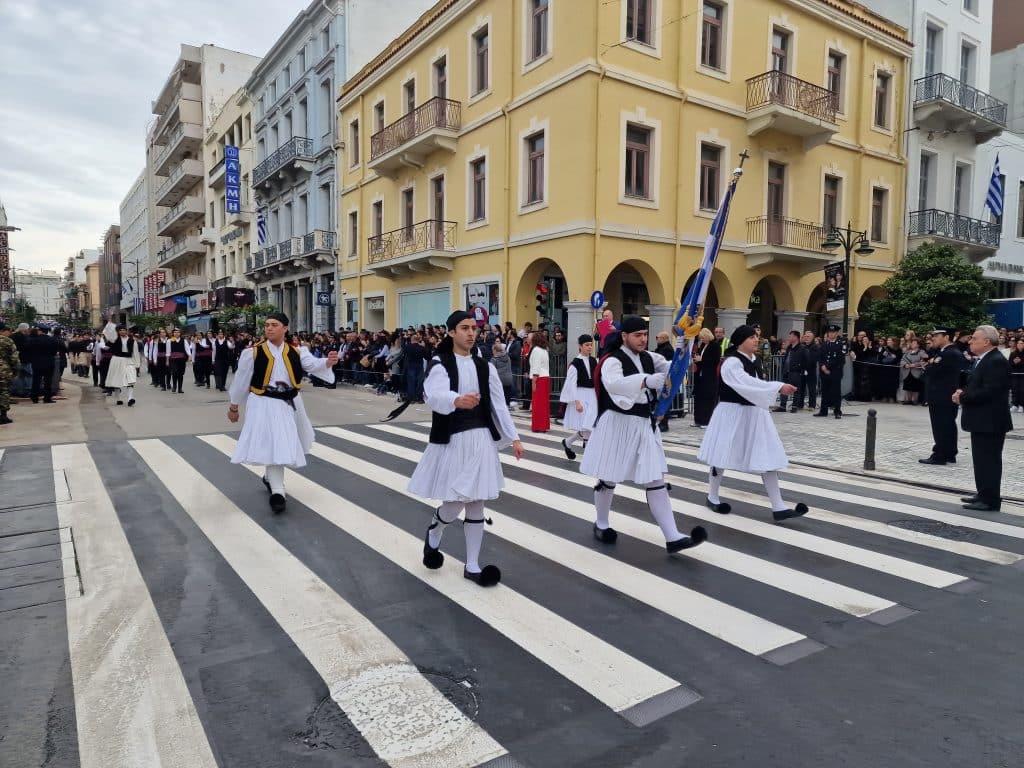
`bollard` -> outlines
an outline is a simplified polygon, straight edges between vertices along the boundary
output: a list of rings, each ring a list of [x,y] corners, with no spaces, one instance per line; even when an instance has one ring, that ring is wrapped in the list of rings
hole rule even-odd
[[[866,424],[866,431],[865,452],[863,468],[866,470],[875,470],[875,446],[877,430],[877,411],[874,409],[869,409]]]

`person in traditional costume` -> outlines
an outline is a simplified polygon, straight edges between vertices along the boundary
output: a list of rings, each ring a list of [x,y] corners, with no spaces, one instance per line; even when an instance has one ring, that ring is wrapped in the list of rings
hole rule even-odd
[[[716,513],[728,514],[732,507],[720,499],[720,488],[726,469],[760,474],[772,507],[773,519],[777,522],[805,514],[809,508],[802,502],[791,508],[783,501],[777,472],[788,467],[788,459],[768,409],[775,403],[778,395],[793,395],[797,388],[791,384],[775,381],[766,381],[759,378],[756,356],[759,340],[754,327],[743,325],[734,331],[720,368],[719,403],[714,412],[697,455],[698,460],[710,466],[708,495],[705,504]]]
[[[173,329],[172,334],[166,345],[169,385],[172,393],[183,394],[183,382],[187,363],[190,358],[190,343],[183,338],[179,329]]]
[[[134,387],[137,380],[138,370],[141,366],[141,352],[137,340],[131,337],[124,325],[118,325],[117,330],[117,337],[113,343],[103,342],[111,354],[107,377],[107,386],[118,391],[116,405],[123,405],[127,398],[127,406],[135,406]]]
[[[616,483],[631,482],[645,488],[650,512],[665,536],[667,552],[674,553],[697,545],[708,538],[705,529],[697,525],[688,536],[678,530],[672,508],[669,487],[664,479],[667,468],[660,432],[652,415],[658,392],[663,386],[670,363],[661,355],[647,351],[648,329],[647,322],[637,316],[626,316],[622,321],[618,337],[609,340],[608,350],[599,363],[594,376],[599,415],[580,467],[581,472],[597,479],[594,495],[596,513],[593,534],[602,543],[614,543],[618,534],[610,525],[610,511]]]
[[[205,334],[199,333],[196,337],[193,349],[193,370],[196,387],[210,388],[210,378],[213,368],[214,342],[211,334]]]
[[[593,377],[597,362],[592,356],[594,339],[590,334],[583,334],[578,339],[579,353],[567,368],[564,383],[560,393],[559,401],[566,404],[563,426],[573,434],[562,440],[562,445],[568,460],[576,460],[576,454],[572,447],[579,441],[585,445],[590,436],[597,418],[597,399],[595,394]]]
[[[424,399],[433,412],[429,443],[414,471],[407,488],[410,493],[441,502],[426,532],[422,563],[429,569],[439,569],[445,560],[440,548],[443,532],[465,510],[464,527],[466,550],[464,577],[484,587],[498,584],[502,573],[496,565],[479,566],[479,559],[484,533],[484,507],[486,501],[497,498],[504,485],[499,450],[510,444],[517,460],[523,457],[523,447],[505,401],[500,377],[492,364],[472,352],[476,337],[475,317],[468,312],[456,311],[447,320],[448,334],[437,347],[424,382]]]
[[[284,479],[285,467],[300,468],[307,464],[305,454],[309,452],[314,442],[315,434],[304,407],[300,393],[303,371],[331,383],[335,382],[332,368],[338,361],[337,352],[330,352],[325,358],[315,358],[306,347],[294,347],[285,340],[289,321],[285,313],[275,312],[268,315],[264,324],[265,340],[243,351],[239,358],[238,369],[229,391],[228,419],[232,424],[239,420],[239,405],[245,398],[246,406],[245,422],[231,459],[232,464],[261,465],[265,467],[263,482],[270,494],[269,503],[275,514],[284,511],[286,504]]]
[[[235,356],[235,345],[233,340],[226,337],[222,329],[217,335],[213,343],[213,354],[212,365],[217,391],[226,392],[226,385],[227,375]]]

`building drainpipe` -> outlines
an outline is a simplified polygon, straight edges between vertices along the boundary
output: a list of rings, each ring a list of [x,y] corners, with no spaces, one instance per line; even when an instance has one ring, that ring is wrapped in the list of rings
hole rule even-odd
[[[675,238],[673,258],[673,281],[670,288],[682,290],[683,285],[681,247],[681,224],[683,213],[682,207],[684,199],[682,185],[683,181],[683,152],[679,151],[684,123],[684,107],[687,100],[687,94],[683,86],[685,73],[684,64],[685,37],[684,24],[681,20],[678,26],[677,87],[680,92],[678,108],[677,133],[676,193],[675,230]],[[666,298],[666,303],[671,303],[675,295],[670,293]]]
[[[506,210],[503,235],[503,284],[502,299],[507,313],[503,315],[507,322],[511,321],[517,329],[519,328],[518,317],[513,317],[516,291],[511,282],[511,257],[510,250],[511,222],[515,207],[514,193],[512,187],[512,168],[513,150],[511,146],[510,99],[501,108],[504,121],[504,144],[506,156],[504,188],[506,203]],[[515,82],[515,56],[509,56],[509,95]],[[512,31],[513,40],[517,39],[515,35],[515,3],[507,3],[510,15],[509,27]],[[461,309],[462,300],[460,295],[458,305]],[[499,300],[499,311],[503,305]]]

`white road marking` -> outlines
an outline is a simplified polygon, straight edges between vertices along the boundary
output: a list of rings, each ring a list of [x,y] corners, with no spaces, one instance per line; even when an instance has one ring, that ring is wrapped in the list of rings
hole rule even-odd
[[[892,601],[778,564],[717,545],[709,541],[694,549],[684,551],[679,554],[711,565],[854,616],[864,617],[897,605]],[[559,511],[589,523],[594,521],[593,503],[555,493],[506,477],[506,491],[513,495]],[[624,515],[616,516],[614,528],[622,533],[660,547],[664,545],[664,537],[657,525]],[[419,453],[356,433],[346,435],[336,427],[321,430],[409,460],[417,460]],[[518,462],[512,457],[502,455],[502,463],[528,470],[549,473],[549,467],[525,459]],[[375,429],[426,440],[426,436],[383,425],[375,425]],[[503,518],[503,526],[509,518]]]
[[[474,766],[506,753],[505,749],[468,718],[421,675],[406,655],[388,638],[164,442],[154,439],[128,441],[159,478],[172,477],[174,482],[165,486],[175,499],[285,631],[329,687],[331,696],[381,759],[396,768],[426,768],[439,765]]]
[[[802,640],[805,636],[633,566],[617,561],[548,532],[505,516],[490,533],[616,590],[751,654],[760,655]],[[338,467],[346,469],[429,507],[431,503],[403,490],[408,477],[321,445],[315,445],[311,454]],[[417,460],[420,453],[391,445],[394,455]],[[352,435],[369,448],[379,441]],[[561,507],[561,498],[553,497],[549,500]],[[659,531],[659,545],[664,546],[664,540]]]
[[[672,499],[673,510],[680,514],[799,548],[935,588],[945,588],[967,580],[964,576],[870,550],[837,542],[827,538],[806,533],[781,525],[775,525],[734,514],[722,515],[712,512],[703,505]],[[624,497],[646,502],[645,495],[642,490],[619,483],[615,492]],[[562,449],[551,449],[529,444],[527,452],[555,457],[564,456]],[[570,473],[560,478],[581,485],[591,485],[593,481],[577,473]],[[544,440],[545,435],[530,435]],[[693,482],[682,478],[675,478],[682,482]],[[547,438],[550,442],[559,438]],[[766,515],[770,514],[766,507]]]
[[[287,474],[288,495],[448,598],[616,712],[622,711],[678,687],[679,683],[502,584],[484,590],[462,576],[463,564],[452,557],[446,557],[446,567],[435,571],[426,570],[421,564],[422,540],[377,517],[367,510],[288,469]],[[225,435],[211,435],[199,438],[227,455],[232,452],[235,441]],[[255,474],[261,474],[261,469],[246,467]]]
[[[57,494],[70,487],[72,500],[57,502],[62,552],[74,564],[69,544],[73,535],[85,587],[85,596],[66,602],[71,670],[74,690],[79,754],[82,768],[137,768],[142,765],[169,768],[214,768],[218,767],[178,663],[109,496],[87,447],[81,443],[51,446]],[[65,571],[67,589],[77,588],[77,578]]]

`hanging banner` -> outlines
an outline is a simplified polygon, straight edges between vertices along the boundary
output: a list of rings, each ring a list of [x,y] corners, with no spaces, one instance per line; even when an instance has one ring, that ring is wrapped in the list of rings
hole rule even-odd
[[[164,307],[164,301],[160,295],[161,287],[165,281],[165,274],[163,270],[158,270],[146,275],[143,279],[144,303],[144,310],[147,312],[158,312]]]
[[[0,231],[0,292],[5,291],[11,292],[8,232],[4,231]]]
[[[841,311],[844,307],[846,296],[847,286],[844,262],[837,262],[824,266],[826,302],[826,312]]]

